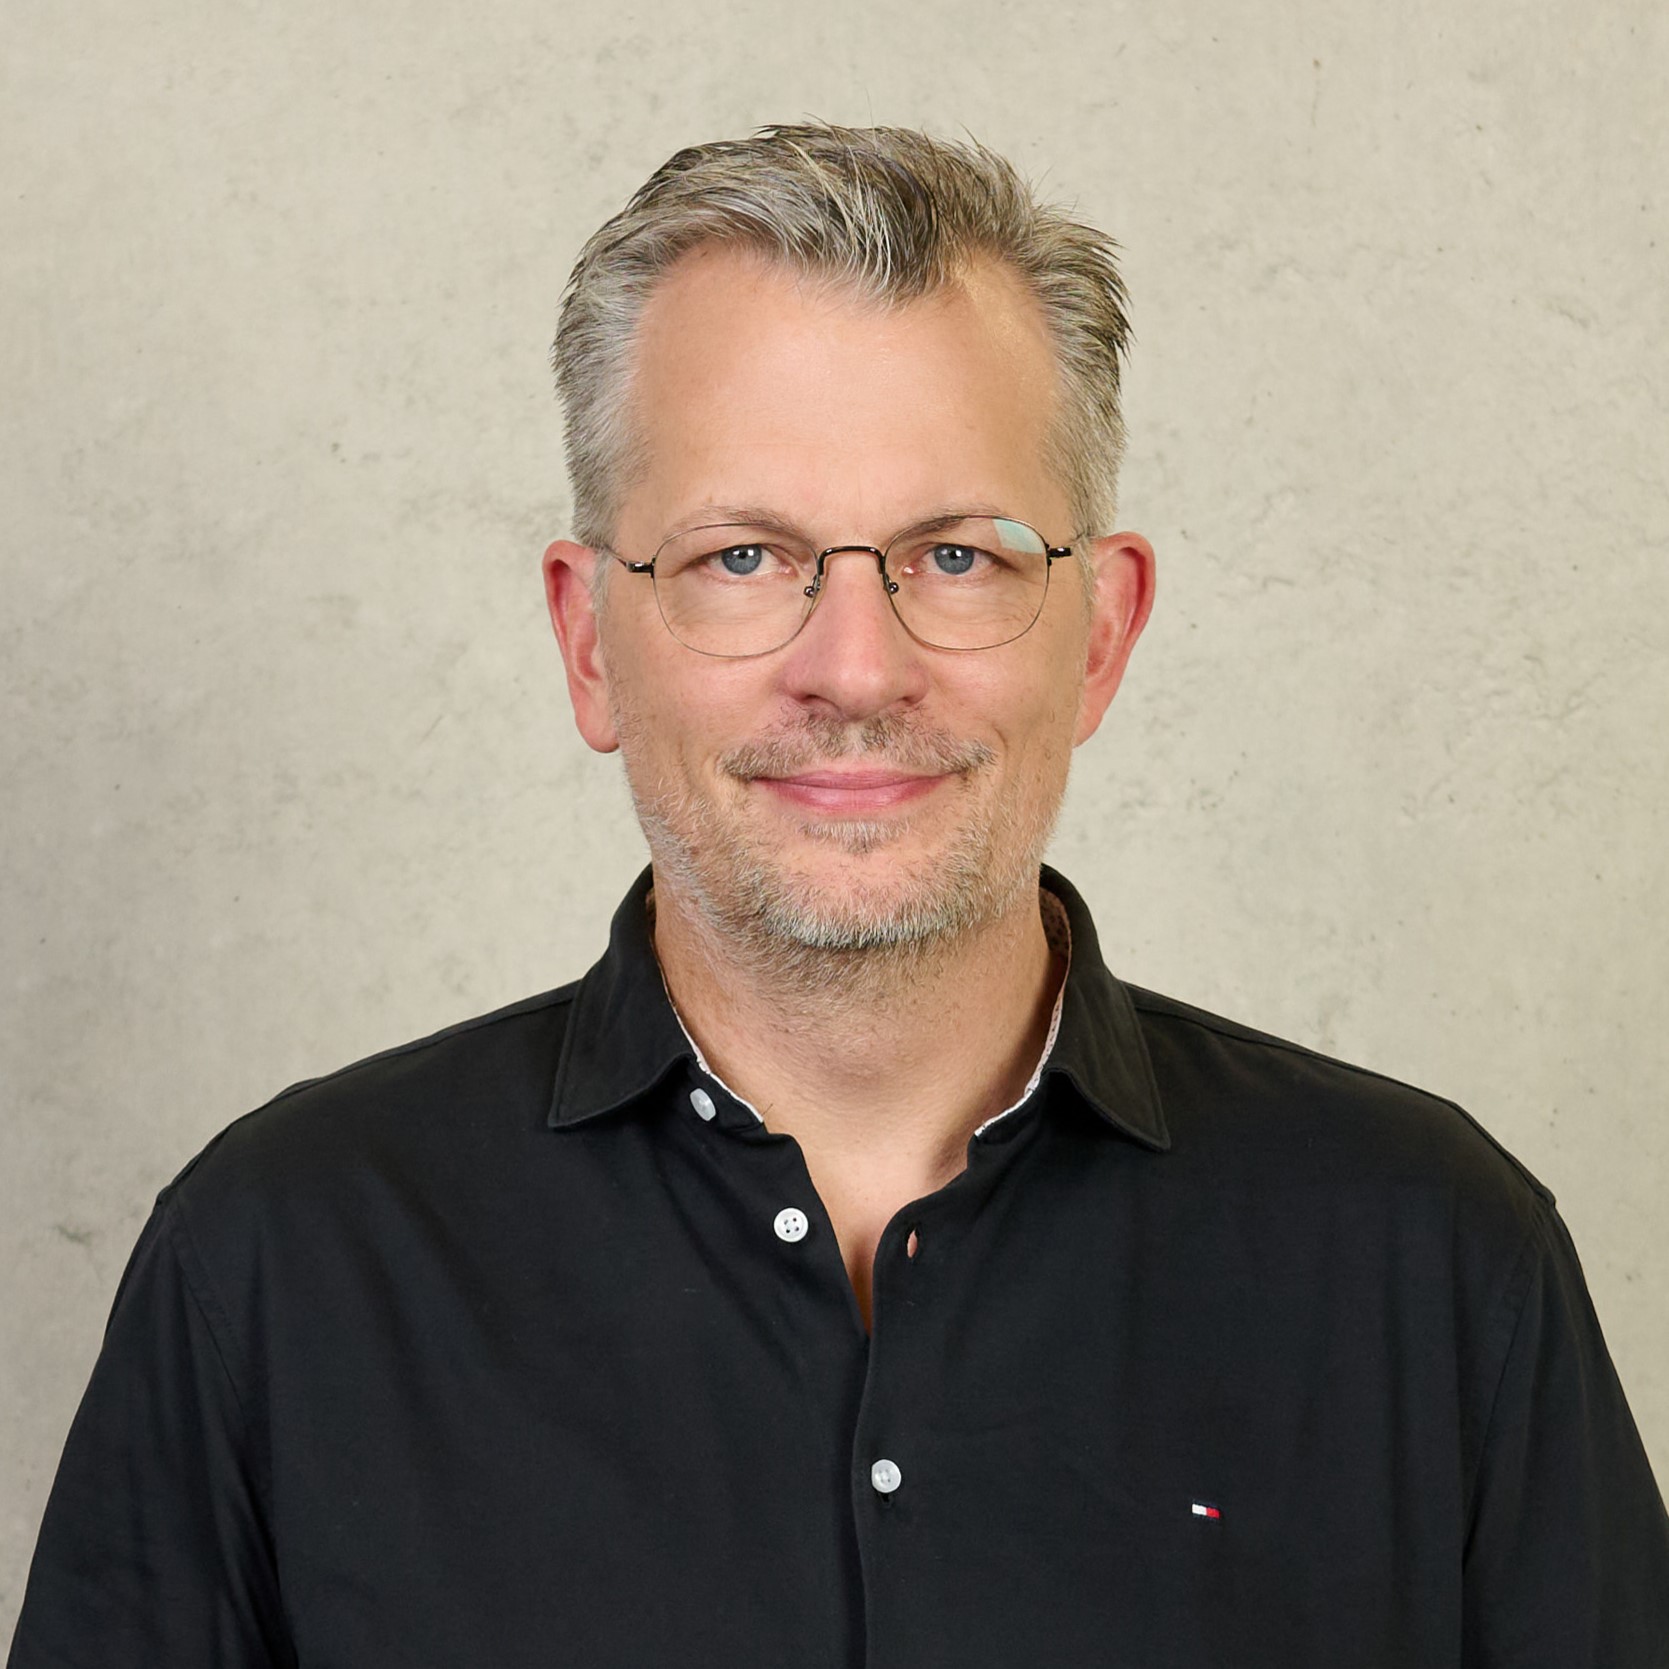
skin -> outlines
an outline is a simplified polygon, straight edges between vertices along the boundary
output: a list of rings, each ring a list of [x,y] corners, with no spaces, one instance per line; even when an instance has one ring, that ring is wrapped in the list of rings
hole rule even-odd
[[[674,1004],[714,1070],[775,1129],[795,1136],[834,1228],[867,1326],[874,1250],[890,1217],[960,1172],[973,1129],[1017,1099],[1040,1056],[1064,967],[1047,946],[1037,903],[1036,866],[1062,800],[1072,751],[1097,730],[1153,603],[1154,552],[1139,534],[1119,533],[1087,542],[1094,589],[1088,601],[1072,562],[1057,563],[1040,619],[1023,637],[997,648],[966,654],[923,647],[893,615],[870,556],[836,555],[812,616],[790,644],[763,656],[725,661],[683,648],[663,626],[650,581],[615,567],[599,610],[591,583],[599,552],[560,540],[544,556],[548,603],[579,731],[596,751],[621,750],[655,865],[655,945]],[[641,320],[632,393],[648,460],[624,496],[613,549],[646,560],[673,528],[731,519],[710,506],[765,506],[820,545],[875,544],[944,507],[986,508],[1027,521],[1057,545],[1073,541],[1067,493],[1044,462],[1055,393],[1053,354],[1038,309],[1007,269],[985,262],[940,294],[886,310],[737,250],[702,248],[687,255],[663,277]],[[852,943],[912,919],[929,926],[913,943],[818,950],[781,925],[788,916]],[[761,897],[781,908],[762,920]]]

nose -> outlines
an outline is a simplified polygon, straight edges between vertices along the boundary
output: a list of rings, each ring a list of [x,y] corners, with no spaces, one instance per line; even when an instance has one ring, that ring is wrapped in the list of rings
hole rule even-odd
[[[928,681],[923,648],[908,634],[892,607],[881,570],[881,553],[870,547],[839,547],[825,554],[820,588],[805,624],[787,648],[783,670],[788,692],[802,702],[822,705],[843,717],[860,720],[921,699]]]

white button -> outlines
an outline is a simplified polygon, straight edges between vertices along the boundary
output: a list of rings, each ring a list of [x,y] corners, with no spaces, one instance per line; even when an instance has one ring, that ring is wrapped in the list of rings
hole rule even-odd
[[[900,1468],[892,1460],[883,1458],[873,1463],[871,1470],[871,1479],[873,1487],[882,1494],[890,1494],[898,1489],[902,1480]]]
[[[703,1088],[696,1088],[689,1096],[691,1106],[703,1120],[710,1121],[715,1117],[716,1107],[711,1097]]]
[[[778,1213],[774,1221],[775,1234],[785,1242],[796,1242],[804,1238],[808,1229],[808,1221],[804,1213],[796,1208],[786,1208]]]

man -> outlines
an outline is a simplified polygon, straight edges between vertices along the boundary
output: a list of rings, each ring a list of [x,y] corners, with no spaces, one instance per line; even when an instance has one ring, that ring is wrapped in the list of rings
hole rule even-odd
[[[1125,313],[1109,241],[1038,204],[998,157],[905,132],[799,126],[677,154],[590,243],[575,269],[556,342],[579,537],[546,553],[547,591],[579,730],[595,750],[620,750],[653,861],[616,915],[608,952],[581,982],[294,1089],[225,1131],[162,1194],[127,1274],[50,1502],[12,1659],[15,1665],[930,1666],[1660,1666],[1669,1661],[1669,1528],[1568,1241],[1548,1193],[1452,1105],[1118,982],[1078,893],[1040,862],[1076,748],[1097,729],[1151,607],[1153,552],[1111,523]]]

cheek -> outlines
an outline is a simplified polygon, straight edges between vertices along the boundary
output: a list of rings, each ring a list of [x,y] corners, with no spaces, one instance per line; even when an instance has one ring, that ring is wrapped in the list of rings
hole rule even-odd
[[[1082,677],[1066,677],[1064,670],[1074,646],[1061,646],[1061,659],[1047,665],[1032,661],[1011,680],[989,686],[980,697],[987,711],[1004,715],[997,727],[1004,749],[1011,752],[1017,774],[1042,775],[1053,771],[1059,758],[1070,755],[1081,697]]]
[[[630,676],[622,676],[611,684],[611,708],[631,775],[637,782],[704,789],[718,776],[715,759],[758,729],[747,725],[748,708],[734,710],[715,701],[712,683],[677,676],[665,666],[633,666]]]
[[[1059,642],[1047,670],[1040,674],[1038,727],[1049,734],[1051,743],[1070,753],[1075,742],[1085,686],[1085,638],[1080,634],[1074,634]]]
[[[626,598],[612,599],[599,635],[606,673],[609,710],[622,737],[622,746],[642,756],[661,750],[672,731],[671,720],[677,715],[678,703],[668,695],[674,689],[676,669],[662,665],[655,634],[659,631],[659,622],[628,611]]]

